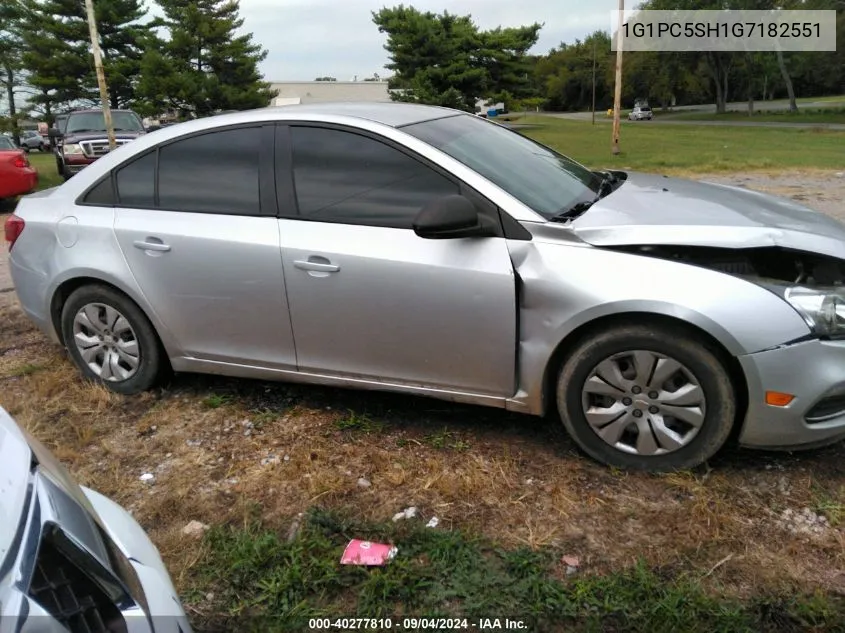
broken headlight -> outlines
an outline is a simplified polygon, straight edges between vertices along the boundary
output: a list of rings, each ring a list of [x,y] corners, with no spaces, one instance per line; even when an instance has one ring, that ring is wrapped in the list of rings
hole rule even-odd
[[[804,319],[814,333],[821,336],[836,337],[845,337],[845,287],[839,286],[810,287],[804,286],[778,286],[768,287],[784,298]]]

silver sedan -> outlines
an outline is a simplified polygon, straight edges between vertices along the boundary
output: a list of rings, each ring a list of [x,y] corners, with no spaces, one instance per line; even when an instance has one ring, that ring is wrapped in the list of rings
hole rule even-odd
[[[594,171],[500,125],[453,110],[406,104],[326,104],[267,109],[208,118],[157,131],[106,155],[63,186],[24,198],[6,225],[16,292],[27,315],[56,342],[65,346],[84,376],[125,395],[150,388],[170,370],[405,392],[541,415],[556,412],[581,449],[602,462],[624,468],[667,470],[692,467],[710,458],[732,435],[751,447],[792,448],[822,445],[845,437],[845,226],[789,201],[730,187],[620,171]]]

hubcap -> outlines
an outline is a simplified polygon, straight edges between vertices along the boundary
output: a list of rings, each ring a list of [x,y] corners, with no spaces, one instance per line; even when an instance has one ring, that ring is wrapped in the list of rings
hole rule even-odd
[[[137,372],[140,364],[140,348],[136,335],[129,322],[119,311],[105,304],[91,303],[79,310],[74,319],[73,326],[74,343],[84,362],[102,380],[116,382],[127,380]]]
[[[632,454],[650,456],[671,453],[690,443],[700,430],[705,418],[705,396],[699,382],[689,369],[673,358],[647,350],[635,350],[613,355],[600,362],[590,373],[582,389],[582,406],[588,424],[601,439],[616,449]]]

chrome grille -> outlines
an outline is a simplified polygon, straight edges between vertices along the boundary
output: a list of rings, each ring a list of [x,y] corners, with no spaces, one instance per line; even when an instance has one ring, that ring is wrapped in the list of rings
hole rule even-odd
[[[90,158],[94,158],[102,156],[106,154],[110,151],[108,139],[99,139],[95,140],[82,141],[79,143],[85,155]],[[131,139],[116,139],[117,146],[123,145],[129,142]]]
[[[32,577],[28,595],[72,633],[117,633],[126,631],[126,623],[118,608],[101,588],[96,584],[47,537],[42,540],[39,546],[35,570]]]

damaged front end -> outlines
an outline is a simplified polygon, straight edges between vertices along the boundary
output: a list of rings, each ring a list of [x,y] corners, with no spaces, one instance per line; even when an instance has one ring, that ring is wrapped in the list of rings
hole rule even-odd
[[[650,257],[701,267],[741,278],[766,288],[782,298],[798,312],[816,335],[831,338],[845,337],[845,261],[831,256],[779,247],[731,248],[661,244],[657,245],[629,245],[610,247],[604,249]]]

